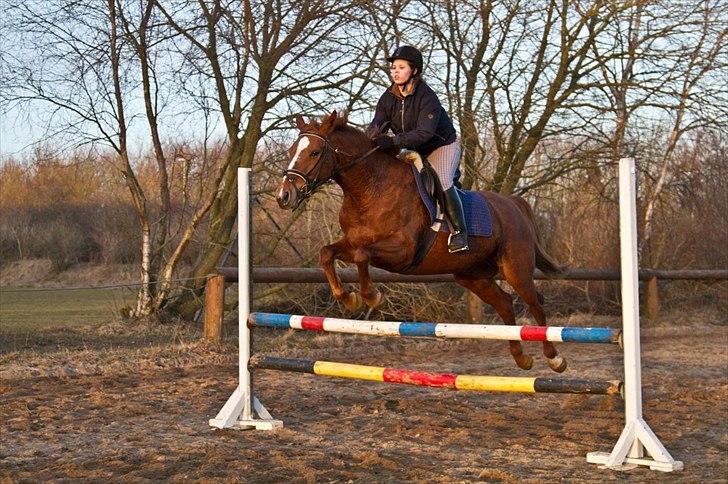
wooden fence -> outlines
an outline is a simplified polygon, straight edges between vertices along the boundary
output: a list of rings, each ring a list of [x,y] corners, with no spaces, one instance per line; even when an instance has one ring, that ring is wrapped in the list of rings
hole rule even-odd
[[[710,270],[696,269],[663,270],[647,269],[639,269],[638,279],[645,282],[645,309],[647,318],[655,318],[659,310],[658,280],[687,280],[724,281],[728,280],[728,269]],[[205,298],[204,334],[206,339],[219,342],[224,312],[224,304],[225,284],[238,282],[238,267],[220,267],[217,274],[208,275]],[[252,282],[260,283],[327,283],[322,268],[258,267],[252,270]],[[570,280],[615,281],[620,280],[620,269],[583,269],[573,268],[556,275],[548,276],[537,270],[534,278],[541,280]],[[422,276],[398,274],[370,267],[370,274],[373,281],[383,283],[403,282],[416,283],[454,282],[453,275],[430,275]],[[342,282],[351,283],[359,282],[356,268],[337,269]]]

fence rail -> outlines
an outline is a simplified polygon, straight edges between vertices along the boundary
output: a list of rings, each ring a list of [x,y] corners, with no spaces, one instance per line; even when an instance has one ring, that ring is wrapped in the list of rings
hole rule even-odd
[[[270,267],[258,267],[253,269],[253,282],[260,283],[326,283],[323,268]],[[728,269],[684,269],[674,270],[652,269],[639,269],[639,279],[645,281],[654,279],[663,280],[728,280]],[[602,268],[588,269],[573,268],[556,275],[546,275],[537,270],[535,274],[535,279],[548,280],[598,280],[603,281],[620,280],[620,274],[618,269],[606,269]],[[406,275],[393,273],[380,269],[370,268],[370,274],[374,282],[411,282],[415,283],[454,282],[453,275]],[[219,267],[218,274],[225,277],[226,282],[238,282],[238,269],[234,267]],[[349,268],[337,270],[342,282],[358,282],[357,269]]]
[[[644,309],[648,318],[654,319],[659,312],[660,302],[658,291],[658,280],[685,280],[724,281],[728,280],[728,269],[690,269],[668,270],[640,269],[638,275],[645,285]],[[224,311],[225,283],[238,282],[238,267],[220,267],[217,274],[211,274],[208,278],[205,297],[205,337],[212,341],[219,341]],[[252,281],[256,283],[325,283],[326,279],[322,268],[267,267],[258,267],[252,269]],[[544,280],[585,280],[616,281],[620,280],[620,273],[618,269],[595,268],[597,269],[568,269],[557,275],[546,275],[537,270],[534,278]],[[382,283],[401,282],[422,283],[445,282],[454,282],[453,275],[427,275],[419,276],[398,274],[370,267],[370,274],[373,281]],[[475,321],[482,310],[482,302],[468,300],[466,321]],[[358,275],[356,269],[346,268],[337,271],[342,281],[348,283],[358,282]]]

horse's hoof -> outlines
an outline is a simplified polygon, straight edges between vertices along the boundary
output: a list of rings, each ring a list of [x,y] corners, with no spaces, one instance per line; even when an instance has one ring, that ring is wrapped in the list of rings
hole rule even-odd
[[[377,307],[381,303],[382,299],[382,293],[378,290],[373,293],[373,296],[369,297],[363,297],[364,301],[368,306],[368,307],[373,309]]]
[[[521,355],[520,357],[516,359],[516,362],[519,367],[520,368],[524,370],[529,370],[532,368],[533,364],[533,358],[529,355]]]
[[[342,302],[347,309],[352,312],[356,311],[361,308],[363,302],[362,298],[358,292],[349,292]]]
[[[564,372],[567,367],[567,360],[560,355],[558,355],[553,358],[547,359],[549,367],[555,372],[560,373]]]

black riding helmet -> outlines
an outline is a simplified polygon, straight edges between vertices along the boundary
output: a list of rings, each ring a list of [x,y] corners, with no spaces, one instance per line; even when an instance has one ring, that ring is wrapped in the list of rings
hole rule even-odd
[[[405,45],[397,48],[391,56],[387,57],[387,61],[390,63],[397,59],[405,60],[413,64],[417,71],[417,75],[421,75],[423,68],[423,58],[421,53],[416,47]]]

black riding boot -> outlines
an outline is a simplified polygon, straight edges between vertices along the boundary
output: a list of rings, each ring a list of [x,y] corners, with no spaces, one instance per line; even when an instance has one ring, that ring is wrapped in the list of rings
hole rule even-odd
[[[468,250],[468,236],[462,204],[456,188],[453,186],[444,192],[446,205],[445,210],[452,227],[452,231],[448,240],[448,249],[450,253]]]

